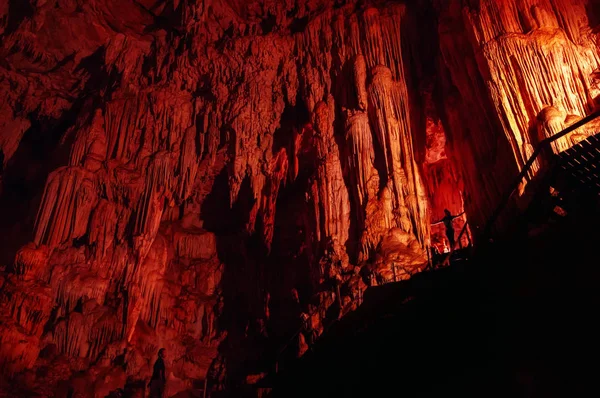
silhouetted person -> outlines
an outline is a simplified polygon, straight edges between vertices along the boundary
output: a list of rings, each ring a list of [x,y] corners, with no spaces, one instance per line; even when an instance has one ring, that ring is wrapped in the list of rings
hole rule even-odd
[[[158,352],[158,358],[154,364],[153,373],[149,385],[151,398],[163,398],[164,396],[166,384],[166,370],[164,360],[166,356],[166,352],[164,348],[161,348]]]
[[[437,223],[442,222],[443,222],[445,226],[446,230],[446,235],[450,244],[450,251],[453,251],[455,243],[455,239],[454,236],[455,232],[452,223],[453,220],[458,217],[465,213],[464,212],[458,215],[454,216],[452,216],[449,210],[445,209],[444,211],[445,215],[443,219]]]

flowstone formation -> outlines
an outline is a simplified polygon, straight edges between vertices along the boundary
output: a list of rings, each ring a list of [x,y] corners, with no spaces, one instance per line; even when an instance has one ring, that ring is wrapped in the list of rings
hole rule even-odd
[[[35,392],[43,396],[142,395],[159,347],[167,350],[168,396],[193,389],[207,377],[212,392],[230,391],[269,372],[299,327],[294,356],[300,354],[336,319],[357,307],[367,284],[408,278],[427,267],[430,246],[448,247],[443,230],[430,224],[442,218],[446,208],[456,215],[466,211],[475,234],[492,210],[508,180],[518,171],[537,140],[557,132],[591,110],[598,90],[594,84],[599,57],[592,25],[595,4],[579,1],[403,1],[81,0],[0,0],[0,219],[0,350],[1,388],[13,397]],[[466,222],[466,215],[456,221],[457,233]]]
[[[598,1],[573,0],[479,1],[468,2],[435,0],[434,4],[437,14],[440,52],[450,81],[444,91],[448,124],[452,137],[452,151],[459,154],[456,164],[464,177],[466,208],[471,224],[482,229],[498,198],[531,155],[538,142],[549,135],[538,130],[548,131],[545,108],[553,107],[566,116],[559,123],[565,127],[591,112],[597,106],[599,91],[596,77],[600,62],[596,30],[600,10]],[[562,130],[557,122],[549,131],[550,135]],[[591,134],[582,131],[578,130],[577,134]]]

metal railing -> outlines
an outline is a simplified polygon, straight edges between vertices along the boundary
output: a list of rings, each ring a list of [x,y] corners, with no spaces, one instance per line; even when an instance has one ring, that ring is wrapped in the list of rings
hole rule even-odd
[[[484,229],[483,237],[487,240],[491,236],[492,228],[500,215],[509,203],[510,199],[530,170],[538,157],[545,150],[550,148],[551,143],[561,138],[595,119],[600,118],[600,110],[597,110],[556,134],[541,141],[528,159],[520,172],[501,199],[498,205],[488,220]],[[298,337],[300,333],[307,328],[303,320],[303,325],[297,330],[283,347],[277,352],[275,361],[276,373],[278,372],[279,363],[281,356],[294,342]],[[473,243],[469,232],[468,234],[469,224],[466,220],[454,244],[449,253],[450,256],[454,251],[457,244],[462,250],[461,240],[466,233],[469,242],[467,247],[472,247]],[[336,318],[323,332],[323,335],[337,320]],[[313,316],[318,310],[308,315],[309,318]]]
[[[295,339],[299,337],[300,333],[305,329],[304,322],[303,320],[303,324],[281,348],[277,351],[275,359],[275,373],[279,373],[279,364],[281,357],[286,350],[294,343]]]
[[[492,234],[492,229],[499,216],[509,203],[510,199],[530,170],[538,157],[542,152],[551,148],[550,144],[555,141],[570,133],[595,119],[600,117],[600,110],[597,110],[566,128],[560,132],[550,137],[546,138],[539,143],[533,153],[529,158],[518,175],[503,196],[500,202],[488,220],[484,229],[483,234],[484,239],[489,240]]]
[[[465,220],[457,239],[455,241],[450,247],[450,251],[438,254],[443,260],[433,263],[433,255],[429,259],[429,265],[427,269],[434,270],[440,266],[440,264],[444,264],[446,263],[450,264],[451,258],[455,251],[458,245],[459,250],[467,248],[472,247],[473,243],[471,237],[471,235],[468,231],[469,225],[468,220]],[[462,245],[462,239],[464,234],[467,234],[468,243],[464,248]],[[430,249],[428,249],[427,251],[429,256]]]
[[[277,351],[275,359],[275,373],[278,373],[279,369],[279,364],[281,357],[287,350],[295,341],[304,330],[308,329],[307,325],[311,318],[321,309],[317,308],[311,313],[307,314],[306,318],[302,320],[302,325],[298,329],[282,347]],[[313,344],[315,342],[310,342]]]
[[[290,347],[296,340],[303,331],[315,332],[312,326],[308,326],[313,316],[321,310],[317,307],[312,313],[307,314],[306,318],[302,319],[302,324],[281,348],[277,351],[275,359],[275,373],[278,373],[279,369],[279,364],[281,357]],[[339,321],[339,318],[335,318],[321,331],[320,336],[324,335],[331,327]],[[359,307],[364,299],[364,290],[359,288],[356,300]],[[315,343],[315,340],[310,342],[309,350],[312,350]],[[336,294],[339,295],[339,285]],[[340,303],[340,311],[344,310],[343,309]]]
[[[469,233],[467,233],[468,225],[468,221],[465,221],[465,222],[462,229],[461,230],[456,241],[456,244],[458,244],[460,249],[462,249],[463,248],[461,244],[462,237],[466,232],[467,234],[467,238],[469,242],[467,247],[471,246],[472,245],[472,241]],[[452,253],[454,250],[454,248],[452,248],[451,251]]]

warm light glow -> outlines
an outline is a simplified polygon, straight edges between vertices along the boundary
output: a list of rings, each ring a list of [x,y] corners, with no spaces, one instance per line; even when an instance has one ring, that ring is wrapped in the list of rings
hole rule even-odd
[[[0,1],[0,224],[0,386],[15,387],[6,396],[50,395],[60,387],[77,396],[110,396],[128,388],[141,395],[160,346],[165,348],[171,395],[197,393],[186,389],[210,375],[212,388],[225,390],[230,385],[257,384],[274,370],[264,359],[279,351],[278,368],[308,351],[330,322],[356,310],[371,287],[393,281],[404,281],[430,266],[432,250],[444,255],[471,245],[471,227],[485,225],[504,191],[540,141],[569,126],[595,107],[600,91],[596,84],[600,63],[594,9],[570,0],[504,0],[407,2],[363,1],[155,1],[145,0],[33,1]],[[597,122],[555,141],[554,152],[563,151],[600,129]],[[562,204],[553,210],[562,217],[574,213]],[[541,158],[531,174],[544,165]],[[528,193],[524,182],[518,193]]]

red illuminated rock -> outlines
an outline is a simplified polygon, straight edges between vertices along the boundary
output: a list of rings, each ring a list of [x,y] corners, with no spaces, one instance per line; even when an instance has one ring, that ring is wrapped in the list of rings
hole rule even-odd
[[[445,216],[445,210],[449,210],[452,215],[461,215],[464,211],[463,192],[464,188],[461,176],[451,159],[450,152],[447,143],[447,135],[433,98],[433,85],[430,83],[423,86],[420,92],[423,103],[425,115],[425,132],[426,136],[425,149],[425,160],[423,168],[429,199],[429,209],[432,223],[431,228],[431,245],[440,253],[450,252],[450,245],[445,226],[441,221]],[[467,217],[463,215],[452,221],[455,231],[455,240],[461,232]],[[461,238],[461,244],[467,245],[469,230]]]
[[[466,206],[472,223],[480,228],[493,210],[495,199],[527,160],[539,140],[537,124],[538,116],[551,105],[559,114],[540,117],[550,131],[542,135],[556,133],[567,115],[587,115],[595,106],[594,98],[598,96],[598,87],[593,84],[594,71],[598,69],[600,60],[594,32],[588,18],[589,1],[546,0],[542,1],[493,1],[479,0],[463,7],[459,1],[434,1],[440,17],[440,50],[451,80],[447,85],[453,152],[461,154],[458,163],[465,178],[465,191],[478,192]],[[479,173],[468,173],[477,168]],[[470,139],[476,133],[478,140]],[[494,178],[482,178],[493,174]]]
[[[436,12],[438,26],[423,24],[413,4],[345,1],[181,1],[53,0],[12,2],[0,0],[0,179],[0,231],[6,243],[1,247],[0,328],[2,377],[25,389],[48,396],[66,386],[80,396],[104,396],[122,387],[136,395],[149,378],[158,348],[168,350],[169,395],[191,389],[208,375],[219,389],[223,380],[268,372],[261,359],[285,345],[277,336],[289,337],[306,323],[294,340],[295,357],[324,331],[331,310],[340,306],[339,317],[356,308],[368,283],[365,270],[387,281],[405,279],[426,267],[430,245],[444,246],[444,227],[429,225],[443,217],[444,208],[457,215],[465,210],[473,227],[481,226],[537,142],[588,114],[599,91],[594,81],[600,61],[583,0],[505,1],[423,1]],[[589,134],[581,129],[555,144],[561,148]],[[454,222],[458,234],[467,219],[465,215]],[[265,369],[243,368],[260,362]],[[408,34],[417,25],[418,40]]]

